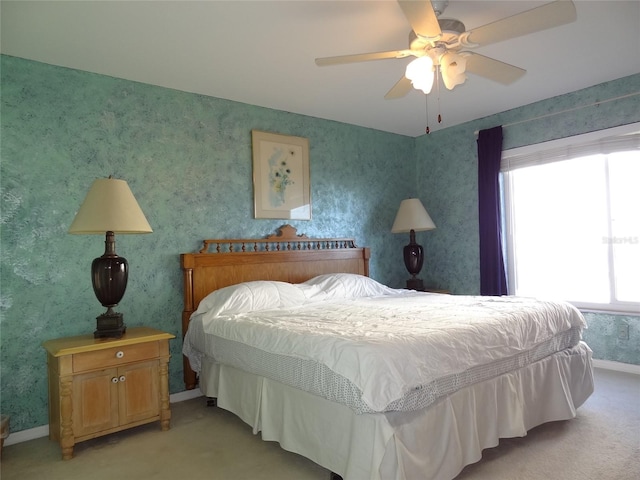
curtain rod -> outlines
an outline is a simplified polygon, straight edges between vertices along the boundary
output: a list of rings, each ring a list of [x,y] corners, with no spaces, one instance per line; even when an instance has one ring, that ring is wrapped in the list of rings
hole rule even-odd
[[[501,125],[503,128],[512,126],[537,120],[562,114],[585,108],[596,106],[613,101],[635,96],[640,95],[640,91],[632,93],[596,102],[586,105],[584,105],[556,112],[549,113],[544,115],[523,120],[513,122]],[[473,134],[477,137],[479,133],[479,130],[475,130]]]

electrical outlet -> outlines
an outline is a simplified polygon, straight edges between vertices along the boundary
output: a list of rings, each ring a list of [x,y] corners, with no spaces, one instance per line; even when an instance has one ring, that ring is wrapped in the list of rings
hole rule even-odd
[[[617,327],[617,338],[620,340],[629,340],[629,325],[625,323],[619,323]]]

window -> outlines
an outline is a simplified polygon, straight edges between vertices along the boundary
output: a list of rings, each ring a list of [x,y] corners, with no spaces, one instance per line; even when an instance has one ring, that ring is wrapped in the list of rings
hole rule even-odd
[[[534,296],[567,300],[585,309],[632,312],[640,312],[640,124],[618,128],[504,152],[502,166],[505,197],[505,221],[509,292],[516,295]]]

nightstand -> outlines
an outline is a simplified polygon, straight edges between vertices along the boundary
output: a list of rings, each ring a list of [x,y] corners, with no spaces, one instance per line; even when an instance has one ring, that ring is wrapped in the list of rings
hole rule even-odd
[[[417,291],[422,292],[437,293],[444,294],[448,294],[452,293],[449,290],[437,288],[438,287],[432,287],[424,286],[423,288],[417,289],[410,289]]]
[[[420,291],[434,293],[446,294],[450,294],[450,291],[445,289],[440,289],[433,287],[426,287]]]
[[[42,346],[47,350],[49,395],[49,438],[60,443],[64,460],[72,459],[74,445],[79,442],[159,420],[163,431],[170,428],[170,415],[168,380],[169,341],[174,335],[146,327],[130,327],[120,339],[97,339],[91,334],[45,341]]]

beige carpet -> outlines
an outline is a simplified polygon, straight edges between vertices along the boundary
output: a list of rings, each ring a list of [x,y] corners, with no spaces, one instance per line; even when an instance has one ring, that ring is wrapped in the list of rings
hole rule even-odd
[[[155,424],[81,443],[76,446],[74,459],[61,462],[59,445],[44,438],[5,447],[0,468],[1,480],[127,480],[131,479],[240,480],[329,480],[329,472],[306,459],[283,450],[274,442],[265,442],[251,433],[250,428],[230,413],[214,407],[206,407],[203,398],[172,404],[172,429],[162,433]],[[596,369],[596,392],[579,410],[578,417],[570,421],[546,424],[531,431],[526,438],[503,439],[499,446],[485,451],[481,461],[466,468],[455,480],[640,480],[640,376]]]

